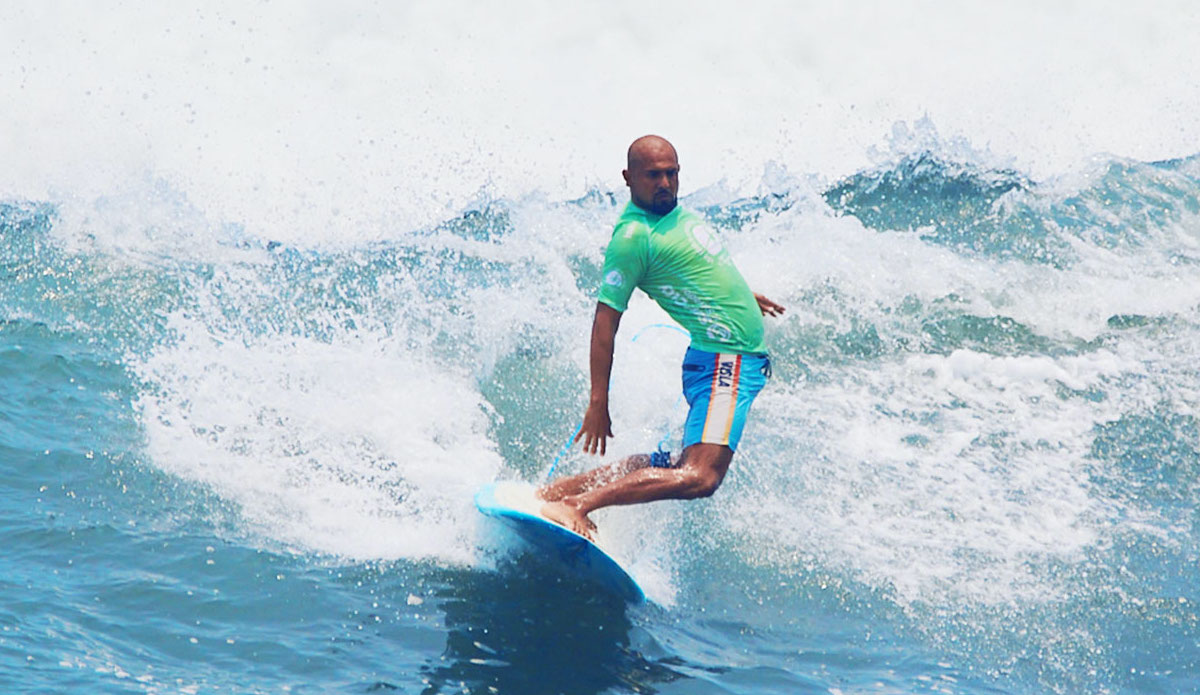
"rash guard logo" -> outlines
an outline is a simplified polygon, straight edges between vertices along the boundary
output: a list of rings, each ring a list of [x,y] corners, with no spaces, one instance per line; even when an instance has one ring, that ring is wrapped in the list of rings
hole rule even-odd
[[[708,326],[707,333],[709,339],[723,342],[728,341],[732,338],[732,333],[729,328],[717,322],[713,322]]]
[[[605,283],[611,286],[618,287],[622,286],[624,282],[623,274],[618,270],[612,270],[605,276]]]
[[[691,234],[696,243],[708,253],[714,256],[718,255],[723,249],[722,243],[714,231],[707,225],[700,224],[691,228]]]

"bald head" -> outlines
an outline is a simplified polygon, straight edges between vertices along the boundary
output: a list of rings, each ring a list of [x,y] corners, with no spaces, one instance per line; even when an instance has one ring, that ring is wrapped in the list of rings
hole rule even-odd
[[[627,166],[631,168],[637,164],[648,159],[668,157],[678,163],[676,150],[666,139],[656,135],[645,135],[635,140],[627,150]]]
[[[660,215],[668,214],[676,205],[679,165],[675,149],[666,139],[655,135],[647,135],[637,139],[630,145],[627,155],[627,169],[622,172],[634,203],[645,210]]]

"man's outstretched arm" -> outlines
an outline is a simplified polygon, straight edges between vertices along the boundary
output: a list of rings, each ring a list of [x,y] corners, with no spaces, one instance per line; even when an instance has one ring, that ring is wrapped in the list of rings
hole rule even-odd
[[[603,303],[598,303],[592,329],[590,352],[590,365],[591,387],[589,402],[580,431],[573,441],[584,440],[583,450],[587,453],[604,455],[606,451],[606,437],[613,437],[608,405],[608,395],[616,334],[622,313]]]

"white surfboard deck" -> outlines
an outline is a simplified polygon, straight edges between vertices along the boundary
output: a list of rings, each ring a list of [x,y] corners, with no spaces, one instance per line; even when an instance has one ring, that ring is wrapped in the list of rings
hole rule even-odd
[[[543,503],[535,497],[533,486],[517,482],[500,482],[486,485],[475,495],[475,503],[480,512],[502,523],[519,537],[535,552],[545,558],[556,562],[572,574],[630,602],[640,603],[646,600],[644,591],[622,566],[599,546],[580,535],[541,516],[539,511]]]

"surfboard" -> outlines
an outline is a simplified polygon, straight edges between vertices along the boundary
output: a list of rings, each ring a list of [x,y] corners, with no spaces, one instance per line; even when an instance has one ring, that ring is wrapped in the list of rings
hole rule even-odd
[[[513,482],[500,482],[486,485],[475,494],[475,503],[480,512],[502,524],[524,542],[527,548],[573,575],[632,603],[645,602],[645,593],[637,583],[617,561],[597,545],[586,538],[539,515],[537,511],[541,504],[533,495],[531,486]]]

